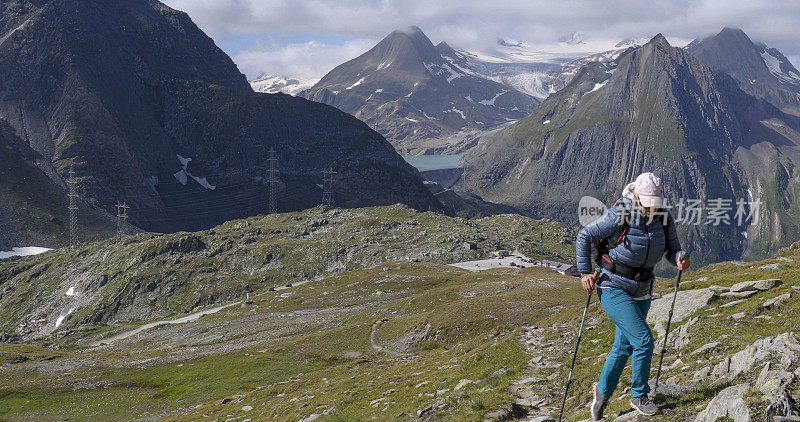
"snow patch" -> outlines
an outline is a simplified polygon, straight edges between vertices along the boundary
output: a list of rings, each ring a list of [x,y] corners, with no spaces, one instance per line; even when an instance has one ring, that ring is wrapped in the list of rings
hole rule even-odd
[[[202,186],[210,190],[215,190],[216,186],[212,185],[210,185],[207,181],[205,177],[201,178],[198,177],[193,175],[189,175]]]
[[[407,120],[415,123],[419,123],[419,121],[418,120],[407,117],[404,118]]]
[[[349,90],[359,85],[365,80],[366,76],[365,76],[361,78],[360,79],[350,86],[345,89],[348,90]]]
[[[192,161],[192,159],[190,158],[185,158],[180,155],[181,154],[176,154],[178,159],[181,163],[183,170],[186,170],[187,168],[188,163]]]
[[[552,121],[549,119],[546,120],[541,123],[545,125],[550,123]]]
[[[174,176],[178,182],[185,186],[187,182],[187,172],[183,169],[173,174],[175,175]]]
[[[760,54],[769,70],[775,77],[784,82],[795,83],[800,83],[800,76],[793,72],[788,74],[782,71],[780,67],[781,63],[779,59],[771,54],[767,51],[764,51]]]
[[[447,82],[449,83],[453,80],[458,78],[464,76],[464,75],[455,71],[450,65],[446,64],[439,65],[439,64],[423,62],[423,64],[430,74],[433,76],[445,76],[446,75]],[[442,75],[444,71],[446,74]]]
[[[447,64],[443,64],[442,67],[445,70],[450,74],[447,78],[447,82],[449,83],[453,80],[458,78],[464,76],[464,75],[457,72],[451,67]]]
[[[273,94],[276,93],[284,93],[295,96],[312,87],[320,80],[318,79],[302,79],[276,75],[263,74],[256,79],[249,82],[252,89],[256,92]]]
[[[441,119],[431,116],[430,116],[425,112],[423,111],[422,113],[425,118],[432,120],[441,120]]]
[[[471,99],[471,95],[467,95],[469,96],[464,97],[467,101],[472,102],[474,102],[472,98]]]
[[[444,111],[447,112],[455,112],[459,114],[463,120],[466,120],[466,117],[464,112],[454,107],[452,109]]]
[[[376,93],[380,93],[384,91],[384,89],[382,88],[378,88],[380,89],[377,89],[373,92]]]
[[[598,90],[604,86],[605,86],[608,81],[607,79],[606,81],[605,81],[601,83],[596,83],[593,88],[588,92],[593,92]]]
[[[48,251],[53,250],[51,248],[37,247],[13,247],[11,251],[0,251],[0,259],[13,257],[14,256],[27,256],[40,254]]]
[[[391,66],[392,62],[387,63],[387,62],[383,61],[385,62],[381,62],[376,69],[376,71],[378,71],[382,69],[387,68],[390,66]]]
[[[72,286],[68,288],[68,289],[65,293],[66,296],[74,296],[75,294],[75,290],[74,286]]]
[[[57,328],[61,325],[65,318],[73,312],[75,308],[73,307],[65,314],[61,315],[56,319],[55,324],[55,328]]]
[[[494,104],[497,98],[509,91],[505,90],[497,94],[490,100],[482,100],[478,103],[484,105],[494,106]]]
[[[436,65],[432,63],[423,62],[423,65],[426,69],[431,75],[436,76],[439,72],[440,71],[434,72],[434,68]]]
[[[475,73],[470,70],[463,67],[457,64],[454,59],[448,56],[441,56],[446,60],[454,67],[463,74],[468,75],[477,76]]]
[[[188,177],[192,177],[199,184],[207,189],[211,190],[215,190],[216,186],[212,185],[207,182],[206,178],[202,178],[192,175],[187,169],[188,163],[193,160],[190,158],[183,158],[180,154],[176,154],[178,159],[182,166],[182,169],[175,173],[174,172],[174,176],[178,182],[185,186],[188,180]]]

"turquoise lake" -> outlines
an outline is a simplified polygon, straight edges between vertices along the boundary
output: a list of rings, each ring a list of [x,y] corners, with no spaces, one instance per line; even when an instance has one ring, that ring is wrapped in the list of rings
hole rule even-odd
[[[453,154],[451,155],[406,155],[402,156],[405,160],[407,162],[421,171],[435,170],[456,168],[460,166],[460,160],[463,154]]]

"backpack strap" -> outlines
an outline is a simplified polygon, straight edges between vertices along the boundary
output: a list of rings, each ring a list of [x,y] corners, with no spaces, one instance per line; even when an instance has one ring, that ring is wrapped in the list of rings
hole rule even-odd
[[[624,223],[622,232],[620,234],[613,243],[610,247],[614,247],[618,245],[624,238],[627,234],[629,227],[628,223]]]

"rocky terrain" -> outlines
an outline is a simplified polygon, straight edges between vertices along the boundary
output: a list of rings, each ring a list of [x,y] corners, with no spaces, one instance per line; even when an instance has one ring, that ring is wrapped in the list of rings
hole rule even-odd
[[[627,50],[611,62],[587,62],[565,88],[551,95],[528,117],[484,139],[466,154],[468,184],[475,187],[472,191],[488,201],[511,205],[532,215],[547,216],[574,225],[578,200],[584,195],[595,196],[610,204],[620,197],[621,188],[643,171],[652,171],[664,178],[670,204],[677,205],[679,200],[725,198],[731,201],[757,199],[761,201],[758,225],[688,225],[679,229],[686,247],[699,251],[695,258],[703,263],[746,256],[763,257],[797,239],[800,234],[797,212],[800,148],[800,120],[779,110],[772,104],[743,92],[732,78],[722,73],[715,73],[686,51],[671,46],[660,34],[642,47]]]
[[[267,212],[270,192],[266,184],[270,152],[274,147],[278,174],[276,201],[280,211],[301,209],[322,203],[323,170],[332,168],[337,172],[331,186],[337,206],[387,205],[399,202],[421,209],[442,207],[424,187],[416,170],[403,161],[382,136],[355,118],[332,107],[282,94],[256,94],[230,58],[184,14],[153,0],[116,1],[14,0],[0,4],[0,143],[7,177],[1,177],[0,250],[15,246],[60,246],[66,244],[66,198],[68,171],[74,166],[81,218],[80,241],[94,240],[113,230],[114,204],[124,201],[131,205],[129,223],[144,230],[168,232],[205,229],[229,220]],[[23,193],[18,185],[20,180],[26,180]]]
[[[472,220],[453,218],[431,212],[417,213],[405,206],[353,209],[355,210],[315,208],[300,212],[232,221],[207,231],[166,235],[144,233],[129,237],[122,243],[110,240],[74,249],[46,253],[36,260],[17,260],[3,265],[0,276],[2,282],[0,336],[9,339],[40,339],[53,334],[59,337],[76,330],[83,332],[106,329],[109,324],[123,324],[189,312],[200,307],[230,300],[267,287],[300,282],[324,275],[378,264],[384,261],[421,260],[444,263],[475,259],[497,249],[516,248],[533,252],[538,245],[540,232],[544,231],[554,259],[569,260],[574,234],[554,223],[510,215],[501,215]],[[465,242],[474,243],[474,248],[463,248]],[[512,243],[506,239],[517,236]]]
[[[509,420],[550,421],[557,414],[585,295],[575,280],[547,269],[510,267],[471,273],[445,263],[483,256],[498,248],[518,248],[529,256],[538,257],[538,232],[546,233],[545,255],[568,260],[573,234],[550,222],[507,215],[467,221],[397,206],[346,210],[323,208],[230,222],[206,232],[131,236],[122,245],[100,242],[76,250],[83,262],[65,250],[0,263],[4,334],[0,349],[0,415],[4,420],[121,419],[158,420],[359,420],[373,418],[399,420]],[[658,397],[663,412],[647,421],[753,421],[798,415],[800,347],[793,323],[800,311],[800,242],[764,262],[719,262],[684,275],[671,328]],[[593,298],[576,367],[565,420],[587,419],[591,386],[613,341],[613,326]],[[671,297],[672,279],[658,281],[649,320],[655,328],[657,353]],[[628,408],[629,371],[609,405],[607,420],[641,420]],[[49,319],[35,331],[17,330],[41,309],[68,310],[64,318]],[[148,277],[152,287],[112,272],[136,261],[131,278]],[[19,297],[37,305],[21,312]],[[118,306],[106,306],[105,298],[113,296]],[[193,305],[198,297],[210,293],[210,298]]]

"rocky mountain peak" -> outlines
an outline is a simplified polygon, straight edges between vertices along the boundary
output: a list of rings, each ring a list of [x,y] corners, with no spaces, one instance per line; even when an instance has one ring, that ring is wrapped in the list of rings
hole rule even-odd
[[[733,39],[746,40],[747,42],[751,42],[750,38],[746,34],[743,30],[739,28],[729,27],[724,27],[717,35],[718,38],[723,39]]]
[[[18,223],[17,209],[28,209],[44,221],[67,221],[65,206],[66,175],[72,166],[79,180],[81,222],[88,221],[86,207],[111,219],[114,203],[125,201],[130,207],[130,224],[152,231],[198,230],[231,219],[264,212],[266,190],[263,177],[270,149],[277,150],[280,174],[276,200],[279,210],[305,208],[320,203],[322,171],[333,166],[337,173],[338,206],[362,206],[376,199],[384,203],[407,202],[402,196],[424,197],[422,209],[437,208],[437,200],[427,192],[416,170],[405,162],[383,137],[353,117],[331,107],[283,95],[256,94],[231,59],[184,14],[153,0],[59,0],[39,1],[13,0],[0,4],[0,126],[2,158],[12,157],[14,162],[3,164],[41,173],[29,189],[49,195],[22,195],[20,203],[0,202],[0,237],[24,245],[30,239],[48,239],[37,244],[54,247],[63,244],[65,230],[55,224],[32,235],[27,228],[39,225]]]
[[[480,130],[525,117],[538,102],[536,98],[481,76],[471,69],[464,56],[442,41],[436,47],[417,26],[408,30],[395,30],[364,54],[336,67],[311,88],[303,93],[305,98],[332,105],[365,121],[387,137],[401,152],[432,153],[426,144],[430,141],[457,154],[469,141],[448,137],[463,131]]]
[[[665,37],[660,33],[659,33],[653,37],[648,43],[649,44],[656,44],[671,47],[671,46]]]
[[[376,59],[392,60],[405,57],[413,56],[417,56],[423,59],[434,59],[437,55],[435,46],[419,27],[415,26],[408,27],[410,28],[396,30],[391,33],[375,46],[371,51]]]
[[[565,204],[563,199],[591,195],[612,202],[618,198],[620,188],[644,171],[655,171],[669,181],[674,198],[745,198],[773,194],[757,191],[773,180],[788,187],[799,138],[800,123],[769,104],[743,92],[730,76],[713,71],[683,49],[670,46],[664,37],[659,35],[643,46],[623,53],[612,70],[596,62],[585,64],[565,88],[544,100],[531,115],[480,141],[466,156],[477,194],[493,202],[511,203],[532,214],[557,218],[574,215],[573,203]],[[774,206],[774,217],[765,217],[758,226],[746,227],[747,237],[730,225],[715,231],[709,227],[690,227],[687,241],[707,254],[699,259],[714,260],[742,257],[753,242],[771,242],[772,249],[792,239],[795,225],[787,207]],[[784,229],[776,238],[763,232],[771,224]],[[730,241],[707,243],[710,238],[724,238]],[[602,151],[602,161],[596,163],[595,151]],[[797,201],[787,197],[783,203]]]
[[[734,78],[742,90],[753,96],[764,99],[789,114],[800,115],[800,73],[782,53],[761,43],[755,43],[740,29],[726,27],[715,35],[693,41],[684,49],[716,72],[723,72]]]

